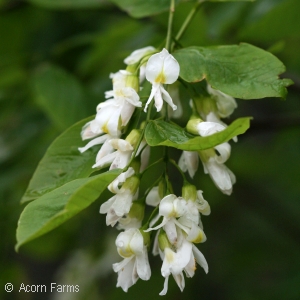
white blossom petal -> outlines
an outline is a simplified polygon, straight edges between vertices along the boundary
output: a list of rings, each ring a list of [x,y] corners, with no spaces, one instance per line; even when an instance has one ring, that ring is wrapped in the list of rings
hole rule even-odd
[[[124,63],[128,65],[134,64],[139,62],[142,58],[148,54],[152,53],[150,52],[155,52],[156,50],[155,48],[151,46],[148,46],[134,51],[126,58],[124,59]]]
[[[218,123],[214,122],[201,122],[197,125],[197,129],[200,136],[208,136],[213,134],[224,130],[225,128],[226,127]]]
[[[170,105],[173,110],[176,110],[177,108],[177,107],[173,102],[171,97],[167,91],[166,91],[162,85],[160,86],[160,90],[162,94],[163,99]]]
[[[146,204],[152,206],[156,207],[159,203],[161,199],[159,195],[159,188],[160,187],[156,186],[152,188],[146,198]]]
[[[90,141],[86,146],[79,148],[78,149],[81,153],[85,152],[85,151],[94,146],[99,144],[103,144],[107,139],[110,136],[107,134],[105,134]]]
[[[152,83],[170,84],[175,82],[179,76],[179,72],[180,68],[178,63],[174,57],[164,48],[160,53],[155,54],[150,57],[147,63],[146,70],[146,79]]]
[[[206,273],[208,273],[208,265],[206,260],[204,256],[200,251],[195,245],[192,245],[192,250],[195,258],[198,264],[203,268]]]

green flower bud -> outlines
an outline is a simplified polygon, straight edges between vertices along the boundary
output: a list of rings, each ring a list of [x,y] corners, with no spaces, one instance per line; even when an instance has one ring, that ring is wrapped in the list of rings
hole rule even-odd
[[[172,246],[169,241],[167,235],[163,229],[161,229],[159,235],[158,234],[158,239],[159,249],[160,247],[161,251],[165,251],[164,250],[166,247],[171,248]]]
[[[126,87],[130,87],[134,89],[137,92],[139,92],[139,77],[137,75],[131,74],[133,75],[127,75],[126,80]]]
[[[133,196],[136,192],[139,186],[140,182],[140,180],[138,176],[134,175],[130,177],[126,179],[126,180],[122,186],[122,190],[123,188],[125,189],[129,189],[132,195],[133,193]]]
[[[144,216],[145,205],[139,201],[134,201],[132,204],[132,205],[128,214],[128,215],[130,218],[134,218],[138,220],[143,220]]]
[[[132,147],[136,147],[138,141],[139,141],[141,134],[141,130],[135,129],[133,129],[126,138],[125,140],[129,142],[132,146]]]
[[[150,233],[148,232],[146,232],[142,229],[140,229],[140,231],[142,235],[144,240],[144,244],[148,247],[150,246],[150,241],[151,243],[150,237]]]
[[[216,101],[211,97],[207,96],[203,97],[203,96],[201,97],[197,97],[193,98],[195,103],[197,107],[197,111],[202,115],[207,115],[211,112],[216,112],[217,110]]]
[[[141,164],[140,159],[135,157],[134,159],[129,166],[130,168],[131,166],[137,175],[140,171],[140,168]]]
[[[197,151],[199,155],[202,162],[204,163],[208,161],[210,157],[212,157],[216,155],[215,151],[212,147],[211,149],[203,150],[201,150]]]
[[[182,188],[182,196],[186,201],[190,200],[192,201],[196,201],[197,197],[197,190],[195,186],[191,184],[187,183],[188,184],[184,184],[184,186]]]
[[[190,133],[194,134],[195,135],[199,135],[198,128],[197,130],[197,125],[201,123],[202,121],[203,123],[203,120],[199,118],[194,118],[192,117],[188,122],[186,128],[186,130]]]

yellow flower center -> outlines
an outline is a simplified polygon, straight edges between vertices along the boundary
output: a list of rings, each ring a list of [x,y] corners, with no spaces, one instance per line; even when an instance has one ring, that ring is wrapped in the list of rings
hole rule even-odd
[[[155,80],[156,83],[165,83],[166,79],[165,74],[164,75],[163,71],[159,73]]]

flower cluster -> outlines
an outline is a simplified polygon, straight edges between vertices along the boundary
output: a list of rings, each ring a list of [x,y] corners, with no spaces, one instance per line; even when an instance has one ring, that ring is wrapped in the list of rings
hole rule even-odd
[[[195,186],[189,184],[182,187],[182,197],[178,197],[173,194],[169,194],[159,202],[159,210],[158,219],[162,217],[162,221],[158,226],[148,228],[146,232],[154,230],[158,230],[155,238],[154,245],[153,254],[159,254],[163,262],[161,270],[161,274],[165,279],[164,288],[159,295],[165,295],[168,288],[168,279],[171,274],[182,292],[185,285],[183,270],[187,277],[193,277],[196,267],[196,262],[208,273],[208,265],[203,255],[194,244],[205,242],[206,238],[200,216],[200,213],[206,215],[210,215],[210,208],[208,202],[204,199],[200,190],[196,191]],[[156,204],[159,196],[155,195],[158,191],[157,187],[154,192],[147,200],[147,204]],[[158,221],[156,217],[151,223],[155,223]]]
[[[183,172],[187,171],[192,179],[195,175],[200,159],[204,168],[204,172],[209,174],[216,185],[222,192],[229,195],[235,182],[234,174],[224,165],[230,155],[231,149],[229,143],[222,143],[210,149],[195,151],[183,151],[178,163],[172,161],[183,178],[182,197],[177,197],[173,191],[172,184],[169,180],[166,169],[159,178],[150,184],[144,194],[140,194],[140,183],[144,174],[153,164],[148,166],[150,148],[145,141],[145,124],[151,120],[152,104],[157,112],[161,112],[165,101],[173,111],[183,107],[178,101],[179,93],[176,84],[168,92],[165,86],[177,82],[180,70],[179,62],[164,48],[160,53],[154,47],[148,47],[134,51],[125,61],[127,68],[111,75],[113,90],[105,92],[106,100],[98,105],[95,118],[83,127],[81,134],[83,140],[91,139],[84,147],[78,149],[82,153],[97,145],[102,145],[96,156],[93,168],[100,169],[107,167],[111,170],[120,168],[122,172],[107,188],[114,195],[100,206],[100,214],[106,214],[106,226],[115,226],[121,231],[116,240],[117,250],[123,261],[113,264],[113,269],[118,275],[117,285],[126,292],[138,279],[149,280],[151,273],[148,257],[148,252],[151,246],[153,255],[159,255],[162,260],[161,274],[166,279],[160,295],[167,294],[169,278],[171,274],[182,292],[185,285],[184,273],[189,277],[194,277],[197,262],[208,273],[208,265],[204,256],[195,245],[207,241],[200,215],[210,215],[210,206],[202,196],[203,192],[187,181]],[[227,126],[221,119],[230,115],[236,107],[236,100],[207,85],[208,98],[191,99],[193,114],[187,123],[186,130],[192,134],[206,137],[224,130]],[[139,128],[129,129],[134,110],[139,110],[140,115]],[[145,80],[151,83],[151,90],[144,100],[140,96],[141,86]],[[150,207],[155,207],[153,212],[148,215],[148,219],[144,218]],[[171,116],[166,108],[163,113]],[[166,164],[172,162],[167,160],[165,155]]]
[[[209,174],[218,189],[219,189],[225,194],[230,195],[232,192],[232,187],[236,180],[235,176],[232,172],[224,163],[229,159],[231,152],[231,148],[230,143],[226,142],[215,146],[214,148],[196,151],[183,151],[178,163],[180,167],[185,173],[187,170],[191,178],[193,178],[198,168],[199,158],[202,162],[205,174]],[[192,116],[186,127],[187,131],[195,135],[205,137],[224,130],[228,126],[220,119],[224,117],[229,117],[237,106],[235,99],[230,96],[212,88],[209,84],[207,90],[211,97],[196,99],[190,103],[196,108],[199,115],[198,117]],[[236,137],[232,140],[237,141]]]

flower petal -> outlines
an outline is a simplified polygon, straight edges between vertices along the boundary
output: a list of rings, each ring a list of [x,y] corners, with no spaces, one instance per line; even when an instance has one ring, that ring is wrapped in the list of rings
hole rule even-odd
[[[195,245],[192,245],[192,250],[195,258],[198,264],[203,268],[206,273],[208,273],[208,265],[206,260],[204,256],[200,251]]]
[[[155,48],[151,46],[148,46],[134,51],[126,58],[124,59],[124,63],[128,65],[134,64],[138,62],[145,56],[157,50]]]
[[[136,258],[137,269],[137,273],[142,280],[149,280],[151,276],[151,271],[148,259],[148,255],[146,246],[144,246],[144,250],[142,255],[137,255]]]
[[[105,134],[90,141],[86,146],[79,148],[78,149],[81,153],[85,152],[85,151],[94,146],[99,144],[103,144],[107,139],[109,135],[107,134]]]
[[[162,96],[165,101],[170,105],[173,110],[176,110],[177,108],[177,107],[173,102],[171,97],[167,91],[166,91],[162,85],[161,84],[160,89],[161,93],[163,94]]]
[[[164,283],[164,287],[163,290],[158,294],[161,296],[166,295],[166,294],[168,290],[168,282],[169,276],[166,276],[165,279]]]

